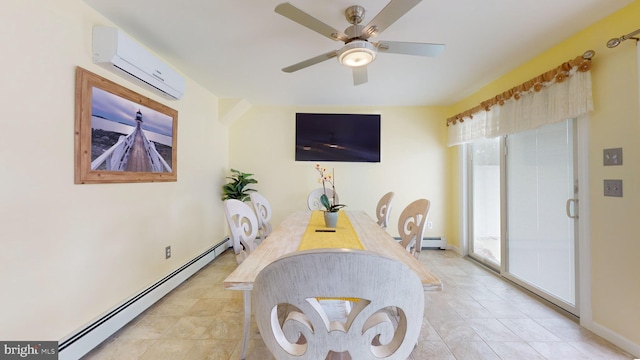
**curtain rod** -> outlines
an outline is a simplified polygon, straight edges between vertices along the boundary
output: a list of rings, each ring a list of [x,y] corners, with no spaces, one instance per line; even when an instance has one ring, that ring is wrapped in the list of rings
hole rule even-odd
[[[640,40],[640,38],[634,37],[636,35],[640,33],[640,29],[638,29],[626,35],[624,35],[618,38],[613,38],[608,41],[607,40],[606,46],[609,48],[613,48],[617,47],[620,43],[626,40],[631,39],[638,41]]]
[[[581,55],[556,67],[521,84],[482,102],[478,105],[474,107],[447,119],[447,126],[453,125],[464,122],[464,118],[468,117],[472,119],[474,114],[480,111],[489,111],[489,108],[497,104],[502,106],[505,101],[513,98],[517,101],[524,94],[531,90],[537,92],[551,82],[562,82],[566,77],[571,76],[571,72],[572,68],[577,67],[578,71],[583,72],[589,71],[591,67],[591,60],[595,55],[595,51],[591,50],[587,50]]]

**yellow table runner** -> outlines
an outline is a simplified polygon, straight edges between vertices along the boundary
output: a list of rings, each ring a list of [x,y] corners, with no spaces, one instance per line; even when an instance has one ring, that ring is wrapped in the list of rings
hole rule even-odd
[[[349,219],[344,211],[339,211],[337,224],[336,228],[327,228],[325,225],[323,211],[312,211],[309,223],[300,243],[298,250],[304,250],[326,248],[340,248],[359,249],[364,250],[364,247],[358,237]],[[320,301],[329,300],[336,300],[357,302],[360,300],[356,298],[339,297],[335,298],[319,297],[316,299]],[[316,232],[316,230],[335,230],[335,232]]]
[[[359,249],[364,250],[364,247],[358,237],[349,219],[344,211],[339,211],[337,225],[336,229],[327,228],[324,222],[323,211],[312,211],[308,226],[301,240],[298,250],[303,250],[325,248],[340,248]],[[335,232],[316,232],[316,230],[335,230]]]

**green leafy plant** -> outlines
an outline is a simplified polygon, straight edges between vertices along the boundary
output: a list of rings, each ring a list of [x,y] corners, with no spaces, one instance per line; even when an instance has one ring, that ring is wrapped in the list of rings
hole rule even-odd
[[[331,212],[336,212],[340,210],[342,208],[346,206],[347,205],[341,204],[332,204],[326,194],[322,194],[320,198],[320,201],[322,204],[326,209],[326,211]]]
[[[244,173],[235,169],[231,169],[232,175],[227,177],[227,179],[232,180],[222,186],[222,200],[232,199],[236,199],[244,202],[250,199],[249,193],[257,190],[246,187],[251,184],[256,184],[259,182],[252,178],[253,174],[248,173]]]
[[[316,164],[315,169],[319,172],[320,176],[320,180],[323,186],[324,194],[321,195],[320,200],[321,204],[325,207],[326,211],[331,212],[336,212],[347,205],[341,204],[336,204],[335,187],[333,174],[328,174],[326,168],[321,168],[320,164]],[[332,188],[333,192],[333,196],[331,201],[326,194],[326,183],[330,184]]]

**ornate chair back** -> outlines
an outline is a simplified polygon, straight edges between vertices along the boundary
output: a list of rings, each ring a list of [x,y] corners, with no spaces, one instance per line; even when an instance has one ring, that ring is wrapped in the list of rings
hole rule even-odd
[[[226,217],[231,233],[233,244],[233,248],[239,265],[256,247],[255,242],[258,232],[258,222],[255,213],[248,205],[241,201],[234,199],[229,199],[224,201],[224,208]]]
[[[271,207],[267,199],[263,196],[256,192],[250,193],[250,198],[254,208],[257,217],[260,237],[262,242],[272,231],[272,227],[270,222],[272,214]]]
[[[386,229],[388,225],[389,218],[391,210],[392,202],[394,196],[394,192],[388,192],[380,199],[377,205],[376,211],[376,215],[378,220],[378,224],[384,229]]]
[[[349,357],[353,359],[408,359],[419,337],[424,311],[424,292],[422,284],[417,275],[405,265],[394,259],[367,251],[344,249],[314,249],[288,254],[268,265],[258,274],[252,291],[256,322],[264,342],[276,359],[320,359]],[[345,321],[331,321],[319,302],[326,298],[351,300],[353,305]],[[397,322],[389,315],[395,306],[399,315]]]
[[[430,207],[430,201],[425,199],[418,199],[408,205],[402,212],[399,218],[398,229],[401,239],[401,245],[409,251],[413,255],[417,257],[420,253],[422,240]]]

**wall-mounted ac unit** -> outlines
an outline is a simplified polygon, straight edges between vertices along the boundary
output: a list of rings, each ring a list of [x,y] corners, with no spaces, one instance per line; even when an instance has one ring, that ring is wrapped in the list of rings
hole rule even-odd
[[[183,96],[185,88],[185,79],[178,73],[120,30],[114,27],[97,26],[93,27],[93,62],[103,66],[134,81],[145,84],[160,94],[171,99],[179,99]]]

